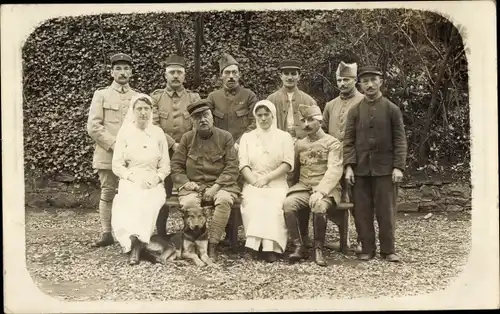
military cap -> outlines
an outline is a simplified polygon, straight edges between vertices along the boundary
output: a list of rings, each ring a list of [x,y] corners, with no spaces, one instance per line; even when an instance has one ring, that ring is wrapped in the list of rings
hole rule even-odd
[[[188,105],[187,108],[188,113],[192,116],[196,113],[205,111],[206,110],[210,110],[211,108],[211,104],[210,100],[206,99],[202,99]]]
[[[310,106],[312,105],[308,105],[300,104],[298,107],[299,112],[304,118],[308,118],[313,116],[322,115],[322,113],[320,107],[316,105]]]
[[[220,72],[221,72],[227,67],[231,65],[239,65],[238,63],[230,54],[224,53],[220,59],[219,62]]]
[[[128,63],[132,64],[132,59],[129,55],[122,53],[118,53],[110,57],[110,59],[111,65],[112,65],[117,62],[122,61],[128,62]]]
[[[366,74],[373,74],[382,76],[383,75],[382,71],[379,67],[375,66],[368,65],[368,66],[361,67],[358,72],[358,78]]]
[[[295,60],[284,60],[280,62],[279,67],[280,71],[282,69],[295,69],[300,70],[301,68],[301,64],[299,61]]]
[[[178,65],[184,67],[185,67],[185,58],[181,56],[174,55],[170,55],[167,59],[166,62],[166,66],[173,65]]]
[[[352,77],[356,78],[357,76],[357,63],[348,64],[341,61],[337,69],[336,74],[337,77]]]

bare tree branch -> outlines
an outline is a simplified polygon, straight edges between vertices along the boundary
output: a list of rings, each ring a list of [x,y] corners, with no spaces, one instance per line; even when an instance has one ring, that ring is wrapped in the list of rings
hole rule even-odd
[[[408,34],[399,26],[398,27],[405,36],[409,42],[415,50],[417,54],[421,60],[423,65],[425,69],[431,84],[434,84],[434,82],[431,75],[429,70],[426,64],[424,59]]]

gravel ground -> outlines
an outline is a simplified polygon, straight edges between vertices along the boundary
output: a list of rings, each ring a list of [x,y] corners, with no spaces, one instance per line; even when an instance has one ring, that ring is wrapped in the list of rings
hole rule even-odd
[[[310,261],[292,265],[283,260],[273,264],[252,260],[243,249],[236,253],[229,252],[227,248],[221,248],[222,253],[218,265],[214,268],[199,268],[185,261],[177,261],[169,267],[145,262],[133,267],[128,265],[128,256],[122,253],[118,244],[104,248],[90,248],[98,235],[100,223],[97,212],[87,212],[64,209],[30,209],[26,214],[26,252],[28,269],[39,288],[49,295],[62,300],[196,300],[204,299],[219,300],[346,298],[391,296],[396,297],[422,294],[446,288],[461,271],[467,260],[471,237],[471,222],[469,213],[435,214],[426,220],[422,214],[398,214],[397,246],[398,252],[403,261],[399,263],[389,263],[377,258],[369,262],[358,262],[352,252],[343,255],[334,250],[326,249],[329,267],[320,267]],[[182,222],[178,212],[173,212],[169,221],[169,230],[180,230]],[[327,244],[338,241],[338,231],[330,221],[327,232]],[[240,226],[240,246],[243,246],[242,228]],[[351,227],[351,239],[354,235]]]

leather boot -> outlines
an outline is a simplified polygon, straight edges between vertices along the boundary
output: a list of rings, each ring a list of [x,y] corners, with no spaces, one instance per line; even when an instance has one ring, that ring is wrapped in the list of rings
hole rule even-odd
[[[285,212],[285,221],[291,241],[294,246],[294,252],[289,255],[289,261],[294,262],[298,261],[304,257],[304,253],[305,249],[300,232],[299,224],[296,210],[290,212]]]
[[[213,261],[216,260],[216,249],[217,243],[213,243],[209,242],[208,247],[208,251],[207,253],[208,255]]]
[[[111,232],[105,232],[103,233],[102,234],[100,240],[98,240],[94,245],[93,243],[93,247],[103,247],[111,245],[115,244],[114,243],[114,239]]]
[[[327,223],[326,214],[313,213],[313,218],[314,240],[315,262],[320,266],[327,266],[327,263],[324,257],[324,251],[323,253],[324,246],[326,229]]]
[[[166,233],[166,228],[167,222],[169,215],[169,206],[165,203],[160,210],[157,217],[156,224],[157,234],[161,237],[166,237],[167,231]]]
[[[309,228],[310,213],[307,209],[302,211],[298,212],[299,226],[302,239],[304,246],[304,247],[308,248],[312,247],[311,242],[309,238],[309,232],[308,234]]]
[[[131,245],[131,251],[129,259],[129,264],[132,265],[136,265],[140,263],[140,255],[142,247],[142,243],[141,242],[137,237],[132,235],[131,237],[130,235]]]

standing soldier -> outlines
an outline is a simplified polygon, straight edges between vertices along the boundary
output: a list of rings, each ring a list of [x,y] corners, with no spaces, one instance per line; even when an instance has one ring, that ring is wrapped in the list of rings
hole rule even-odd
[[[357,256],[359,260],[370,260],[375,256],[376,250],[374,219],[375,214],[379,228],[380,256],[391,262],[396,262],[400,260],[395,251],[395,218],[397,183],[402,180],[406,162],[407,145],[402,114],[398,107],[382,95],[380,88],[383,82],[381,69],[372,65],[360,69],[358,78],[365,96],[363,100],[351,108],[348,113],[343,144],[345,172],[347,182],[354,185],[353,191],[355,216],[362,245],[362,253]]]
[[[278,90],[267,97],[268,100],[275,104],[277,113],[277,125],[279,129],[289,132],[295,140],[304,138],[307,134],[302,129],[300,123],[299,105],[315,106],[317,103],[312,97],[298,88],[298,83],[300,79],[301,63],[295,60],[283,60],[279,65],[280,76],[282,83],[282,87]],[[303,238],[303,242],[309,245],[308,236],[309,211],[301,211],[299,218],[301,234]]]
[[[296,139],[300,139],[305,137],[306,133],[301,129],[299,112],[298,108],[300,104],[310,106],[317,105],[317,102],[309,95],[298,88],[298,83],[300,79],[300,75],[301,65],[299,61],[293,60],[284,60],[279,64],[280,76],[282,83],[282,87],[277,91],[268,96],[267,100],[271,101],[276,106],[277,112],[277,118],[278,128],[282,130],[287,131]]]
[[[257,97],[254,92],[249,89],[243,87],[239,84],[240,74],[238,62],[229,54],[224,54],[219,61],[220,71],[223,87],[210,93],[207,98],[213,105],[214,126],[227,131],[232,135],[237,147],[239,143],[242,134],[248,131],[255,129],[255,119],[253,116],[253,108],[257,101]]]
[[[181,139],[182,135],[191,129],[192,125],[189,114],[187,110],[188,105],[201,99],[198,93],[192,92],[184,88],[183,84],[185,80],[185,60],[182,56],[170,55],[166,62],[165,78],[167,83],[165,88],[156,90],[151,94],[153,101],[153,123],[160,126],[164,132],[169,146],[169,153],[171,157]],[[166,203],[159,212],[156,224],[158,235],[162,236],[166,236],[166,225],[169,214],[169,208]],[[164,186],[165,186],[167,197],[171,197],[173,186],[171,176],[167,176]]]
[[[87,122],[87,131],[91,138],[96,142],[93,160],[93,168],[97,169],[99,177],[101,189],[101,194],[99,204],[99,210],[102,232],[101,239],[94,244],[95,247],[102,247],[114,244],[111,227],[111,214],[112,204],[118,185],[118,178],[112,171],[112,159],[116,136],[122,124],[128,109],[131,98],[138,93],[130,87],[129,81],[132,76],[132,58],[128,55],[121,53],[111,56],[111,74],[113,81],[111,85],[107,87],[100,88],[94,93]]]
[[[357,63],[347,64],[341,61],[336,71],[337,85],[340,91],[340,95],[326,104],[323,113],[323,130],[336,138],[341,142],[344,140],[345,126],[348,111],[352,106],[361,101],[365,96],[356,89],[357,67]],[[346,193],[345,181],[341,179],[342,190],[350,199],[352,196]],[[358,235],[356,252],[361,253],[361,247]],[[358,228],[356,224],[356,230],[358,234],[359,232]],[[354,209],[351,212],[354,218]]]
[[[254,92],[249,89],[243,87],[239,84],[240,74],[238,62],[229,54],[223,54],[219,61],[220,74],[222,79],[223,87],[210,93],[207,98],[212,104],[212,108],[214,119],[214,126],[227,131],[232,134],[235,144],[237,150],[242,134],[255,129],[255,119],[253,115],[253,108],[258,100]],[[227,243],[229,234],[230,224],[226,228],[226,236],[224,242]],[[241,178],[237,181],[241,184]]]

